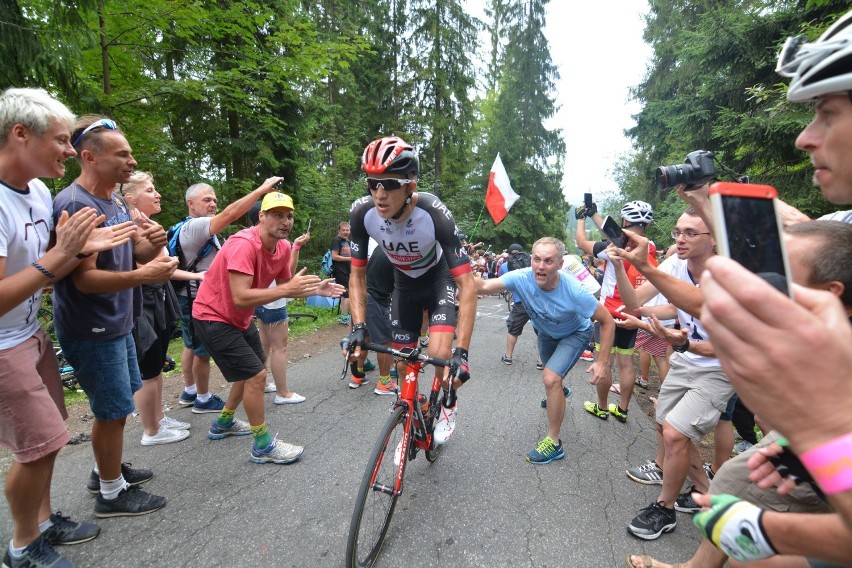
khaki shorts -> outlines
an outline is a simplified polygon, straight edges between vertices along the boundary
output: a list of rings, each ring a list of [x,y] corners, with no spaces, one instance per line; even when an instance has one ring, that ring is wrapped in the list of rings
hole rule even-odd
[[[24,463],[33,462],[59,450],[69,441],[70,436],[65,423],[67,414],[64,403],[64,394],[55,353],[49,337],[43,329],[39,329],[34,335],[17,346],[0,351],[0,444],[11,451],[16,461]]]
[[[747,478],[751,471],[747,465],[748,459],[760,449],[769,445],[780,437],[777,431],[771,431],[755,445],[744,452],[725,462],[711,481],[709,493],[713,495],[724,494],[730,494],[749,502],[763,509],[781,512],[814,513],[824,513],[831,512],[829,505],[817,496],[812,487],[807,483],[799,484],[789,495],[780,495],[774,487],[766,490],[760,489]]]
[[[671,368],[661,387],[657,402],[656,421],[660,424],[667,422],[679,432],[695,441],[699,441],[716,426],[721,415],[725,410],[729,400],[734,393],[734,389],[723,372],[721,366],[703,367],[692,365],[680,353],[674,353],[670,359]]]

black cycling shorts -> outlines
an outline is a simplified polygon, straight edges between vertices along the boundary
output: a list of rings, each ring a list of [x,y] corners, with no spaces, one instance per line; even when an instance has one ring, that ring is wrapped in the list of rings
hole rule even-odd
[[[457,319],[455,305],[456,286],[447,266],[446,259],[442,258],[437,265],[418,278],[412,278],[399,270],[395,270],[395,284],[391,300],[391,310],[392,342],[394,347],[414,347],[419,337],[424,309],[428,312],[430,322],[429,327],[431,331],[454,331]]]

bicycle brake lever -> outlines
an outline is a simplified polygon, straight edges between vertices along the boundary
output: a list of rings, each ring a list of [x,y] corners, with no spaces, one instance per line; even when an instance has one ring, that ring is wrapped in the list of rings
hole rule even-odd
[[[340,340],[340,345],[342,350],[346,352],[344,359],[344,363],[340,378],[339,380],[345,380],[349,366],[349,357],[355,349],[349,345],[349,341],[348,337],[345,337]]]

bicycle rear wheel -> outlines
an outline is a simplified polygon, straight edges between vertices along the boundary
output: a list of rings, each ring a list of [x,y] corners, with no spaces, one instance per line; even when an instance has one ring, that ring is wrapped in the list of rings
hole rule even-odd
[[[398,465],[394,463],[394,455],[398,445],[401,444],[406,425],[406,408],[401,406],[394,409],[387,421],[376,443],[360,486],[350,526],[346,554],[346,567],[370,567],[375,563],[384,540],[398,497],[394,489],[396,485]],[[400,479],[403,475],[406,459],[403,455]]]

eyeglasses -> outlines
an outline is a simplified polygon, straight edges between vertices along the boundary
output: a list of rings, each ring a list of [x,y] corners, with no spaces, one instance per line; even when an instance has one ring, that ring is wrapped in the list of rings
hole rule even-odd
[[[676,229],[671,231],[671,236],[674,240],[682,236],[687,240],[691,240],[695,239],[698,235],[710,235],[710,232],[698,232],[690,230],[684,231],[683,232]]]
[[[408,185],[416,180],[391,178],[385,179],[367,178],[367,184],[370,191],[377,191],[380,186],[386,191],[398,190],[404,185]]]
[[[84,135],[93,130],[97,128],[104,128],[110,130],[119,130],[116,122],[110,119],[102,119],[93,123],[84,129],[75,139],[72,143],[72,146],[77,146]]]

